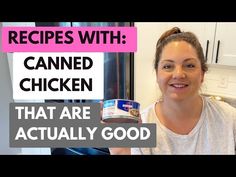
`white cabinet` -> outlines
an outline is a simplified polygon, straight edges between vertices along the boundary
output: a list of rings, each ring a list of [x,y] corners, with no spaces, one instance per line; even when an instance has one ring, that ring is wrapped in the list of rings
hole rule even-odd
[[[214,64],[227,65],[232,66],[236,66],[236,23],[216,23],[216,27],[215,38],[213,55],[213,59],[212,63]]]
[[[236,66],[236,23],[202,23],[204,22],[198,23],[179,23],[175,22],[177,23],[168,23],[168,28],[172,28],[170,27],[176,26],[180,27],[183,31],[190,31],[196,34],[201,44],[208,63],[209,64],[225,65],[232,66]]]

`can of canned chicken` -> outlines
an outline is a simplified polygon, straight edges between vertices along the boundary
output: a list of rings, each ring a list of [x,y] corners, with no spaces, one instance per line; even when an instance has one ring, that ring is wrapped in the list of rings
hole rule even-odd
[[[117,123],[137,123],[139,119],[139,114],[140,104],[137,102],[131,100],[119,99],[111,99],[113,100],[108,100],[104,101],[103,106],[103,113],[102,118],[104,122]]]

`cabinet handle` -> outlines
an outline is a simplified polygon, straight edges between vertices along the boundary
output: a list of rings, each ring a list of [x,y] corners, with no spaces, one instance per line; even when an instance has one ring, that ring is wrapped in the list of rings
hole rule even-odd
[[[208,50],[209,44],[209,40],[207,40],[206,48],[205,59],[206,63],[208,59]]]
[[[216,63],[218,63],[218,58],[219,52],[220,40],[218,40],[217,46],[216,59]]]

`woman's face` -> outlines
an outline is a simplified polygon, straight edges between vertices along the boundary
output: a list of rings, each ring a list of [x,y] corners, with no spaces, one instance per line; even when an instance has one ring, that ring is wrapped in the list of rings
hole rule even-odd
[[[203,81],[204,73],[201,68],[201,63],[197,56],[196,50],[188,43],[183,41],[173,41],[166,45],[163,49],[160,59],[157,71],[157,81],[162,92],[164,98],[169,98],[175,100],[183,100],[197,95],[200,87]]]

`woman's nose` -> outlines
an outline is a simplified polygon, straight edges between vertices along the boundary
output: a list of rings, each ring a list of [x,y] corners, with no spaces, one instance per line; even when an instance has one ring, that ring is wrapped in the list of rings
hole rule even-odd
[[[180,67],[176,67],[173,73],[173,78],[178,79],[187,77],[186,76],[186,74],[182,67],[178,66]]]

